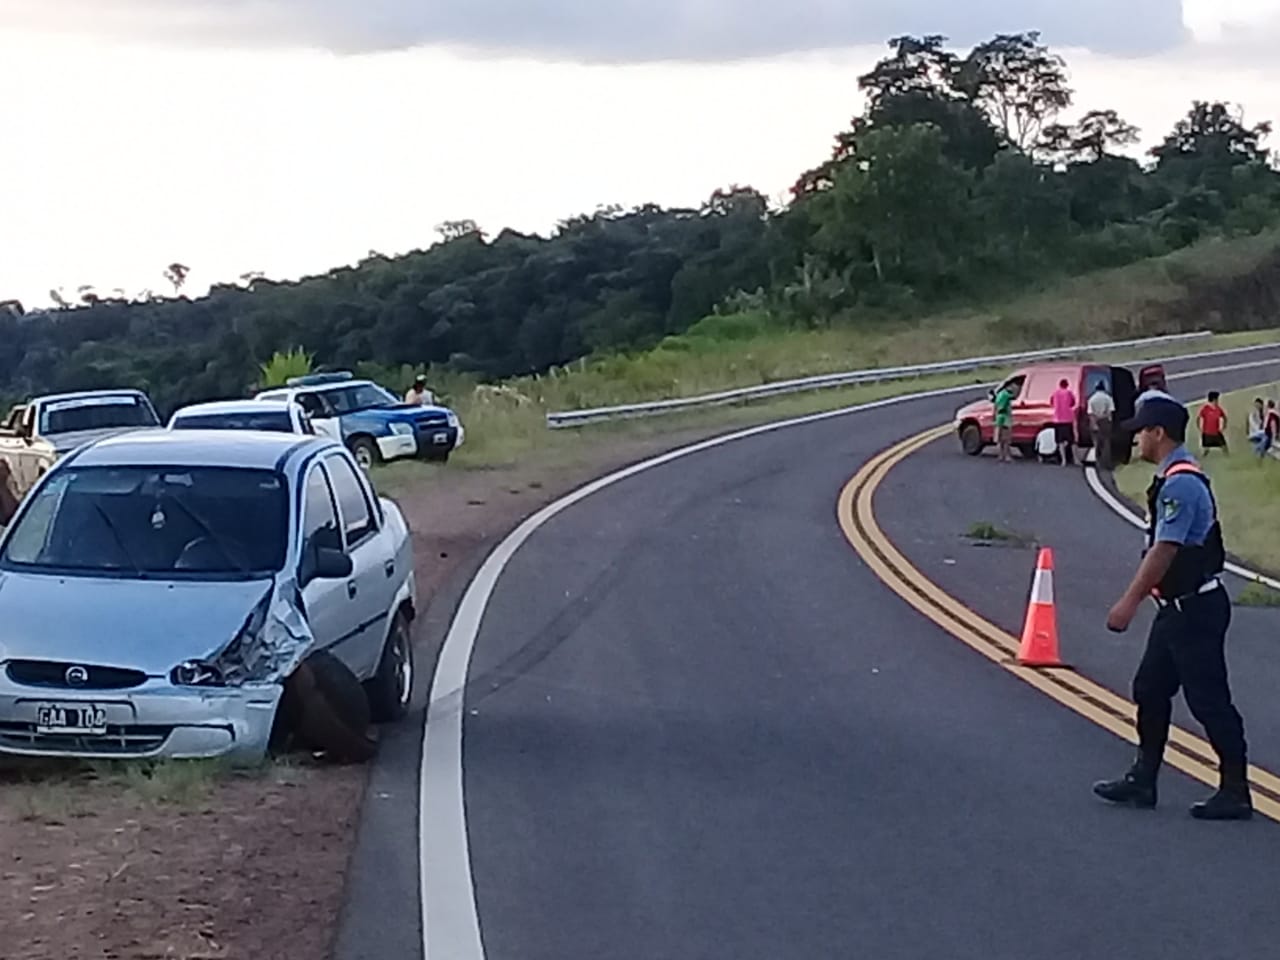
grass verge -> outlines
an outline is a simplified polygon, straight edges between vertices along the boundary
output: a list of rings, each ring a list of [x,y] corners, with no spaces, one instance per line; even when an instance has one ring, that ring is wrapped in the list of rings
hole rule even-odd
[[[1280,608],[1280,592],[1264,584],[1256,582],[1250,582],[1239,591],[1235,598],[1235,603],[1239,606],[1270,608]]]
[[[1230,456],[1215,450],[1201,457],[1203,467],[1212,480],[1228,550],[1240,559],[1269,573],[1280,571],[1280,463],[1270,457],[1257,459],[1245,438],[1248,410],[1255,397],[1280,397],[1280,382],[1225,395],[1221,400],[1228,413],[1228,441],[1231,447]],[[1141,505],[1154,472],[1151,464],[1133,463],[1116,471],[1117,486],[1126,497]],[[1199,455],[1198,437],[1193,429],[1188,446]],[[1193,415],[1198,405],[1192,405]]]

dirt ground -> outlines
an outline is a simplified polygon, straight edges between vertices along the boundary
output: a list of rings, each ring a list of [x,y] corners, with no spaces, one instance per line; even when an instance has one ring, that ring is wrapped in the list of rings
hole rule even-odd
[[[221,777],[161,799],[114,779],[22,782],[11,775],[0,782],[0,955],[9,960],[169,960],[246,960],[326,956],[330,947],[333,921],[341,907],[344,865],[350,848],[367,770],[360,767],[331,768],[281,767],[253,777]]]
[[[343,900],[344,873],[355,841],[367,768],[286,764],[252,776],[208,775],[192,783],[150,784],[141,775],[125,778],[110,774],[46,777],[0,768],[0,957],[10,960],[266,960],[329,957]],[[400,504],[413,532],[421,602],[428,603],[450,576],[536,509],[598,475],[718,431],[711,427],[643,438],[612,437],[571,465],[529,464],[482,470],[407,471],[385,485]]]

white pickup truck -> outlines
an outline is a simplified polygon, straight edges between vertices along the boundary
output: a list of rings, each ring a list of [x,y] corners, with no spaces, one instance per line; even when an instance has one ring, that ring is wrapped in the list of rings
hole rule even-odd
[[[12,497],[20,500],[30,488],[60,457],[86,443],[112,435],[162,425],[147,394],[135,389],[90,391],[38,397],[12,408],[0,427],[0,482],[5,482]]]

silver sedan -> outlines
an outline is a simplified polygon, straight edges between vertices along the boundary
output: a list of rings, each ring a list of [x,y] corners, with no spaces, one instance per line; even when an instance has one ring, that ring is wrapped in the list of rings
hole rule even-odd
[[[364,681],[374,717],[394,720],[406,712],[412,691],[413,663],[409,628],[416,602],[409,532],[396,504],[377,496],[345,447],[329,439],[253,431],[154,431],[114,437],[88,446],[62,460],[25,499],[0,541],[0,753],[105,757],[227,757],[252,761],[262,756],[270,739],[285,680],[311,651],[325,648]]]

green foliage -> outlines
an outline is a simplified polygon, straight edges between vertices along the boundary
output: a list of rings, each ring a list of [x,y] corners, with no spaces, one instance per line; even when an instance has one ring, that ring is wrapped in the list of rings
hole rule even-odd
[[[264,389],[275,387],[284,386],[290,378],[304,376],[311,373],[313,368],[313,357],[300,348],[293,348],[286,352],[277,352],[265,363],[260,366],[261,385]]]
[[[9,398],[50,391],[130,385],[149,390],[162,412],[184,403],[236,395],[309,369],[351,369],[401,391],[421,369],[442,398],[468,396],[478,382],[535,378],[583,361],[601,374],[636,377],[626,391],[682,392],[690,380],[672,362],[799,329],[812,332],[884,329],[956,307],[989,304],[1065,276],[1129,264],[1222,237],[1263,235],[1280,220],[1280,178],[1264,145],[1269,124],[1248,124],[1227,104],[1198,101],[1153,152],[1150,169],[1115,151],[1134,145],[1138,132],[1113,110],[1093,105],[1073,122],[1063,122],[1074,97],[1063,60],[1029,33],[1000,35],[965,52],[950,50],[944,36],[897,37],[885,57],[857,81],[867,105],[836,137],[830,158],[798,178],[791,203],[777,211],[753,188],[731,184],[696,208],[612,207],[565,219],[548,238],[504,230],[491,237],[469,219],[441,223],[433,246],[393,258],[372,251],[363,261],[295,282],[277,282],[252,273],[197,300],[179,297],[188,270],[176,262],[168,269],[175,297],[102,298],[86,287],[80,300],[43,312],[0,301],[0,393]],[[1011,316],[990,321],[987,333],[1021,339],[1037,333],[1034,320]],[[1137,303],[1122,327],[1156,333],[1159,314]],[[607,360],[657,349],[642,376]],[[771,376],[777,363],[744,359],[734,376]],[[1228,325],[1239,310],[1219,314]]]

